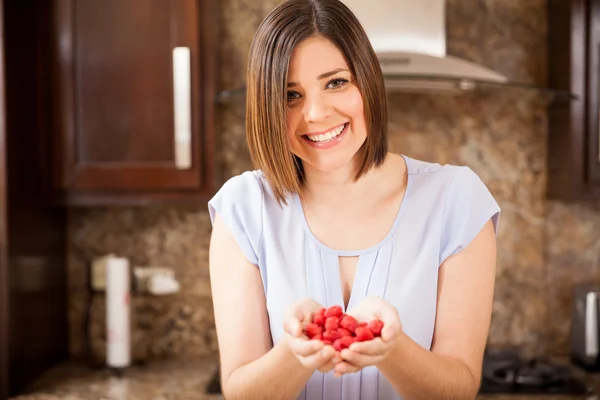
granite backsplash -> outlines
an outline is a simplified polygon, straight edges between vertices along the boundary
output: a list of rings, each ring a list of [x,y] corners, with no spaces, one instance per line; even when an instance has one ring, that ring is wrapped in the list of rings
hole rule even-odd
[[[568,204],[546,200],[546,99],[521,90],[505,90],[457,97],[399,94],[389,95],[391,151],[432,162],[466,164],[475,170],[487,184],[503,209],[500,226],[497,282],[489,344],[491,348],[518,347],[528,355],[548,354],[563,355],[568,352],[568,330],[572,283],[592,278],[600,281],[600,236],[593,233],[600,231],[600,204]],[[164,357],[193,358],[217,352],[208,273],[208,247],[211,228],[205,203],[195,208],[170,207],[73,209],[69,213],[69,291],[70,348],[73,358],[83,357],[86,343],[84,325],[88,300],[86,259],[110,252],[129,257],[136,266],[167,266],[173,268],[181,285],[181,292],[171,297],[133,297],[133,356],[137,362]],[[448,52],[483,64],[516,80],[543,85],[545,81],[546,0],[447,0]],[[243,86],[247,52],[255,28],[278,0],[220,0],[219,4],[221,76],[219,86],[222,90]],[[221,181],[252,167],[247,153],[244,132],[244,104],[241,98],[218,105],[218,172]],[[90,345],[98,361],[104,358],[104,298],[93,298],[90,310]]]

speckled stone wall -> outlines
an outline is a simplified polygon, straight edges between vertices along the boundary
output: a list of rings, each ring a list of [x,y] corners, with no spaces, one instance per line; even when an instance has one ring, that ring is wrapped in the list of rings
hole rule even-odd
[[[392,151],[428,161],[469,165],[482,177],[503,208],[498,242],[499,250],[496,291],[489,345],[494,348],[518,347],[527,355],[566,354],[572,283],[588,279],[600,279],[600,236],[593,233],[600,231],[600,204],[567,204],[545,201],[546,169],[546,102],[541,96],[521,90],[504,90],[455,97],[399,94],[390,95],[390,139]],[[87,300],[85,258],[110,252],[130,257],[135,265],[159,265],[173,267],[182,285],[181,293],[166,298],[134,297],[134,358],[139,361],[168,356],[183,358],[195,357],[217,351],[214,331],[207,261],[210,225],[205,206],[196,208],[104,208],[71,211],[69,220],[70,244],[69,276],[70,290],[71,351],[74,357],[82,356],[84,347],[83,325]],[[545,0],[447,0],[448,52],[483,64],[519,81],[543,85],[545,81],[545,45],[546,25]],[[221,90],[243,86],[247,52],[254,31],[262,19],[279,0],[221,0],[219,11],[221,46]],[[242,99],[220,104],[218,110],[219,172],[222,181],[251,167],[244,138],[244,107]],[[99,360],[104,356],[104,309],[102,296],[93,300],[90,314],[92,347]]]

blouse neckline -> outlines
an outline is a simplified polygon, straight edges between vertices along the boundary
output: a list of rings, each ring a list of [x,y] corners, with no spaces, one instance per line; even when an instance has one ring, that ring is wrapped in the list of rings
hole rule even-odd
[[[400,221],[406,207],[406,203],[410,196],[410,192],[412,180],[412,175],[410,172],[410,167],[409,158],[401,154],[405,161],[407,172],[407,183],[403,197],[391,227],[384,238],[374,245],[365,249],[341,250],[332,248],[326,245],[315,236],[309,227],[299,195],[295,192],[293,195],[294,202],[302,224],[307,236],[319,247],[323,250],[344,257],[350,257],[364,255],[378,250],[395,235]]]

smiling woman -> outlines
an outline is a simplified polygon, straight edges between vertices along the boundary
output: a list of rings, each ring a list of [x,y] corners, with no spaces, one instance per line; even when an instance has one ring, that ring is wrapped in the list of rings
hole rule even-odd
[[[213,228],[210,250],[210,273],[216,326],[220,352],[223,393],[227,399],[380,400],[417,399],[473,399],[478,391],[482,360],[490,321],[496,262],[496,237],[500,208],[485,185],[470,168],[426,162],[387,152],[387,106],[381,69],[366,35],[353,13],[339,0],[287,0],[272,11],[258,28],[249,53],[247,103],[247,141],[256,169],[230,178],[208,204]],[[379,336],[368,338],[335,319],[347,313],[360,325],[377,320],[384,325]],[[310,328],[311,341],[305,326],[324,307],[334,307],[341,315],[329,315],[322,323],[328,330],[320,336],[317,325]]]
[[[285,202],[285,192],[301,192],[305,177],[302,170],[307,166],[300,161],[306,154],[312,167],[329,169],[347,162],[356,154],[360,166],[354,177],[359,178],[373,166],[381,166],[387,151],[387,107],[383,76],[376,56],[364,31],[350,10],[338,2],[340,6],[306,2],[288,1],[271,13],[258,28],[250,50],[247,78],[247,137],[252,160],[270,181],[277,199]],[[344,134],[351,132],[352,139],[334,154],[319,152],[307,152],[310,148],[327,149],[340,142],[321,143],[320,137],[343,125],[347,124]],[[306,5],[322,15],[312,15]],[[365,141],[367,130],[370,134]]]

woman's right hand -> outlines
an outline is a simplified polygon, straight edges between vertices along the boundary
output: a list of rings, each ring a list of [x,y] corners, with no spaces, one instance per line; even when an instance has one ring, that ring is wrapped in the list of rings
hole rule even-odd
[[[318,370],[323,373],[333,370],[336,364],[341,361],[339,354],[331,345],[325,345],[319,340],[309,340],[304,333],[304,328],[308,322],[312,320],[313,314],[325,306],[311,299],[302,299],[288,307],[284,316],[284,329],[287,334],[287,339],[290,350],[304,367],[313,370]]]

